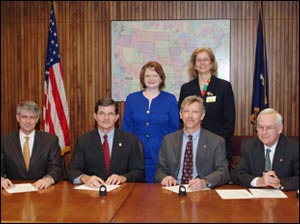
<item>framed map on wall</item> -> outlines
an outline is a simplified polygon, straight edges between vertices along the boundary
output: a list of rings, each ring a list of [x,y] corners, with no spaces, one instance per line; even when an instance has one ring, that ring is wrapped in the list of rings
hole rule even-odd
[[[192,53],[197,47],[210,47],[214,51],[218,65],[218,77],[230,81],[230,20],[150,20],[142,21],[111,21],[111,49],[112,93],[112,98],[116,101],[125,101],[128,94],[136,91],[141,90],[139,76],[142,66],[148,62],[153,60],[157,61],[162,65],[166,75],[166,86],[164,90],[174,94],[178,100],[181,85],[189,80],[188,70],[189,60]]]

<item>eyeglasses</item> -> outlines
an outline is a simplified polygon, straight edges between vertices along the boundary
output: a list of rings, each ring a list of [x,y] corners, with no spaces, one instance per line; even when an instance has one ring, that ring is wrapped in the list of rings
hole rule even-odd
[[[279,125],[273,126],[261,126],[259,125],[256,127],[257,131],[262,132],[265,130],[267,132],[274,130],[279,127],[277,126]]]
[[[96,114],[102,117],[104,117],[109,116],[107,117],[111,118],[113,117],[117,114],[112,112],[107,113],[101,112],[99,112]]]
[[[145,78],[149,79],[154,78],[152,79],[156,79],[160,77],[159,75],[147,75],[149,74],[145,75]]]
[[[202,58],[204,59],[198,58],[197,61],[200,62],[204,62],[205,63],[210,61],[210,58]]]

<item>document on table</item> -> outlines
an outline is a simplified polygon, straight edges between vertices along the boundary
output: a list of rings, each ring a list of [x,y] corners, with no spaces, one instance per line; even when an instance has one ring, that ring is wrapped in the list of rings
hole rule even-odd
[[[250,199],[255,197],[250,193],[250,192],[245,189],[225,189],[223,190],[216,190],[216,191],[222,199]]]
[[[99,191],[99,188],[95,188],[87,186],[85,184],[81,184],[83,185],[80,185],[76,187],[74,187],[74,189],[81,190],[86,190]],[[109,185],[105,184],[106,188],[107,188],[107,192],[111,191],[121,186],[122,185]]]
[[[248,190],[244,189],[232,189],[216,190],[217,194],[218,193],[222,199],[242,199],[261,198],[287,198],[287,195],[282,192],[281,190],[277,189],[254,189],[252,188]]]
[[[278,189],[256,189],[250,188],[252,189],[249,189],[252,194],[255,198],[287,198],[287,195],[285,193]]]
[[[6,190],[8,193],[18,193],[27,192],[38,191],[38,189],[37,189],[30,183],[23,183],[21,184],[14,184],[14,187],[11,188]]]
[[[181,185],[175,185],[177,186],[165,187],[161,187],[167,190],[169,190],[176,193],[179,193],[179,186]],[[187,193],[190,192],[201,191],[199,190],[193,190],[187,185],[189,184],[184,184],[182,185],[186,187],[186,191]],[[210,188],[204,188],[206,189],[202,189],[205,190],[210,190]]]

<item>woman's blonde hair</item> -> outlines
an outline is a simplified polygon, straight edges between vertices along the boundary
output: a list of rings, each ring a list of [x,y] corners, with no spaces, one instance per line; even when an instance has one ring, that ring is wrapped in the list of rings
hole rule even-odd
[[[207,47],[202,47],[204,48],[198,48],[194,50],[190,58],[189,66],[189,70],[188,70],[190,77],[192,77],[194,79],[198,77],[198,73],[195,69],[196,57],[198,53],[203,52],[207,52],[211,61],[212,65],[211,72],[211,74],[217,76],[217,73],[218,65],[216,61],[215,56],[211,48]]]

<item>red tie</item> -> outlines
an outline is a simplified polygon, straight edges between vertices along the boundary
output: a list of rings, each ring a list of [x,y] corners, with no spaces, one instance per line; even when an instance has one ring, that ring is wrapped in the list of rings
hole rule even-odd
[[[188,184],[189,180],[193,179],[192,178],[193,170],[193,144],[192,140],[193,136],[191,135],[188,136],[189,139],[186,145],[186,148],[184,158],[183,170],[182,177],[182,184]]]
[[[106,169],[107,173],[109,172],[110,162],[110,157],[109,148],[109,144],[107,140],[107,137],[109,136],[105,135],[104,136],[104,141],[102,146],[103,146],[104,155],[105,159]]]

